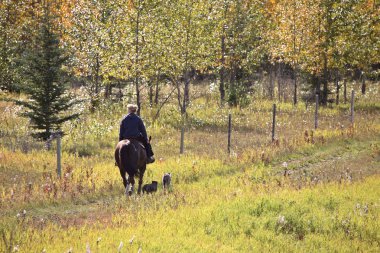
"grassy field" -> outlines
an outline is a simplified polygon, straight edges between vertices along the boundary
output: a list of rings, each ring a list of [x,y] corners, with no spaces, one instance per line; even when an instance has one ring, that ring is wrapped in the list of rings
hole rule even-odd
[[[118,134],[119,123],[125,111],[128,100],[118,103],[104,102],[95,113],[89,113],[86,104],[76,109],[84,112],[81,118],[64,126],[66,134],[63,139],[63,175],[60,180],[55,173],[55,150],[45,151],[42,143],[36,142],[29,137],[28,121],[18,116],[19,108],[7,102],[0,102],[0,195],[0,252],[100,252],[225,252],[380,252],[380,91],[377,84],[373,84],[366,95],[357,95],[355,103],[355,125],[351,126],[349,120],[349,104],[320,108],[319,130],[314,130],[314,109],[301,103],[295,107],[288,103],[277,103],[278,110],[276,143],[271,143],[271,110],[273,102],[252,98],[252,103],[244,108],[218,108],[217,94],[202,87],[192,87],[196,97],[189,109],[189,120],[185,135],[185,155],[179,155],[179,144],[181,120],[174,99],[165,105],[158,120],[152,121],[157,109],[144,107],[143,116],[152,139],[157,162],[148,166],[144,181],[159,180],[166,171],[173,174],[172,188],[168,193],[160,189],[154,195],[124,197],[121,178],[113,160],[113,153]],[[228,113],[232,114],[233,123],[231,156],[227,154],[227,123]]]

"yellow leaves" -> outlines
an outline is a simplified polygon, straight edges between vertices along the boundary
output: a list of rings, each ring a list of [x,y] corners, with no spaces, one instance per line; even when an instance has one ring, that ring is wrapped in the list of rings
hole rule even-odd
[[[130,11],[134,9],[135,9],[135,3],[133,2],[138,1],[142,1],[140,0],[128,0],[127,3],[128,10]]]
[[[267,2],[265,3],[267,11],[272,14],[273,13],[274,13],[276,8],[277,2],[276,0],[267,0],[269,1],[265,1]]]

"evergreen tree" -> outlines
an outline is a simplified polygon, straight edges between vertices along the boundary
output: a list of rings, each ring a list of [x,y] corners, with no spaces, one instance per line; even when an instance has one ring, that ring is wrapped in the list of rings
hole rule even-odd
[[[25,92],[29,98],[27,101],[18,100],[17,103],[24,106],[27,110],[22,113],[23,116],[30,118],[32,127],[36,130],[33,135],[46,141],[50,136],[52,132],[60,130],[62,123],[78,116],[78,114],[68,114],[67,112],[76,102],[66,93],[65,80],[65,74],[62,68],[63,63],[67,60],[62,49],[59,46],[59,38],[54,32],[52,26],[53,17],[49,15],[48,7],[44,7],[44,16],[41,19],[39,30],[34,40],[33,46],[25,52],[24,56],[22,73],[25,80]]]

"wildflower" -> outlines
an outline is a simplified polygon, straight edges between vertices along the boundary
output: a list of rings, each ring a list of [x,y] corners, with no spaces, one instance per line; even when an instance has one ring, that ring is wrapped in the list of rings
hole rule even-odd
[[[88,242],[86,245],[86,253],[91,253],[90,246]]]
[[[24,208],[23,213],[24,217],[26,214],[26,210]]]
[[[13,252],[18,252],[19,250],[19,245],[18,245],[14,246],[12,253]]]
[[[280,225],[285,225],[286,224],[286,220],[284,216],[282,215],[281,214],[278,218],[277,223]]]
[[[364,213],[368,213],[368,206],[366,203],[363,207],[363,209]]]
[[[22,215],[20,213],[17,213],[16,217],[18,218]]]
[[[123,242],[121,241],[118,248],[118,252],[120,252],[123,246]]]
[[[288,163],[287,162],[283,162],[282,165],[285,169],[286,168],[288,167]]]

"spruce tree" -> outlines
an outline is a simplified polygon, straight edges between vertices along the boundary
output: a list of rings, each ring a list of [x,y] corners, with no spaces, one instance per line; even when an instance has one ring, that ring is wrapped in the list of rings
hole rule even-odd
[[[18,104],[22,105],[27,109],[21,114],[30,119],[31,125],[35,130],[32,136],[45,140],[49,138],[52,132],[61,130],[61,124],[78,116],[78,114],[71,114],[67,112],[76,102],[66,93],[67,89],[65,84],[66,74],[61,68],[67,59],[59,45],[59,39],[52,29],[53,18],[49,13],[47,6],[41,19],[39,30],[30,49],[26,50],[24,56],[22,73],[25,81],[25,87],[24,91],[28,96],[28,101],[17,101]]]

